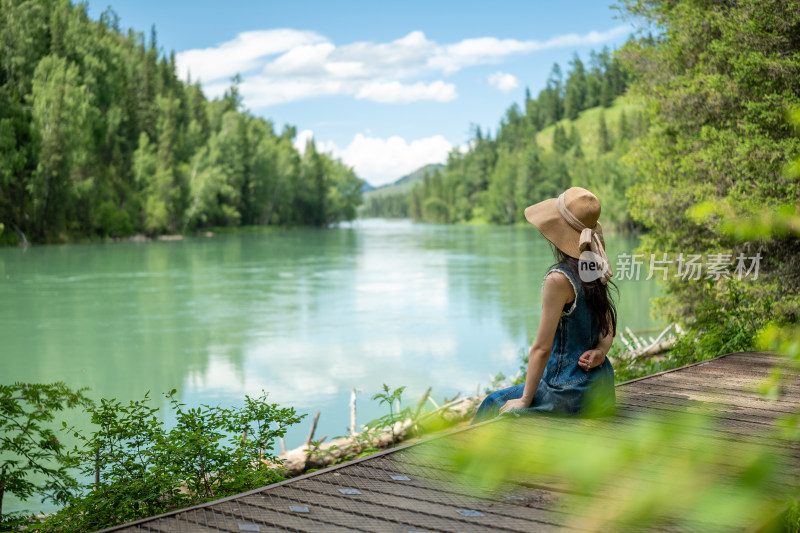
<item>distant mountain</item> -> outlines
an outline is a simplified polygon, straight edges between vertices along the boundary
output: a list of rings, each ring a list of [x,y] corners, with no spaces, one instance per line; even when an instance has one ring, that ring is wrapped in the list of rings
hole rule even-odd
[[[366,181],[362,179],[362,186],[361,190],[362,194],[375,190],[375,187],[370,184]]]
[[[416,182],[422,180],[425,176],[433,174],[438,170],[441,171],[445,168],[445,164],[435,163],[425,165],[389,184],[378,187],[364,188],[363,190],[365,200],[370,197],[380,197],[409,191]]]

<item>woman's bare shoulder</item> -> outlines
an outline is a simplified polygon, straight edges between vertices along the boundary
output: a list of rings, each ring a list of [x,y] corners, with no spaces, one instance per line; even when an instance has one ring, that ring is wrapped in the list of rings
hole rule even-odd
[[[552,292],[559,295],[564,296],[567,301],[572,300],[576,295],[576,290],[566,273],[559,270],[551,270],[546,275],[544,279],[543,290],[545,292]]]
[[[567,274],[559,270],[551,270],[545,275],[544,282],[545,287],[549,286],[553,288],[562,288],[572,289],[572,284],[567,275]]]

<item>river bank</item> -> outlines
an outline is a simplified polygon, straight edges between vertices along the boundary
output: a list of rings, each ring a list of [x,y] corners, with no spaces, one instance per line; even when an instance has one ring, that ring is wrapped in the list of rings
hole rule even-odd
[[[137,234],[121,236],[102,236],[96,235],[90,236],[62,235],[57,240],[42,242],[30,242],[24,234],[10,231],[0,223],[0,247],[22,247],[52,245],[69,245],[137,242],[175,241],[193,237],[212,237],[216,235],[254,234],[266,234],[284,231],[318,229],[310,226],[222,226],[205,228],[170,234]]]

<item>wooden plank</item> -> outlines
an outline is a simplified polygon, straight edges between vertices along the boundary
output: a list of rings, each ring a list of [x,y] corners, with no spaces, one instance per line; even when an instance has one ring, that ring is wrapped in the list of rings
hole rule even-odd
[[[633,384],[624,391],[617,391],[617,399],[627,397],[631,395],[654,392],[666,394],[684,395],[699,401],[714,402],[726,401],[728,405],[762,409],[767,412],[783,414],[795,412],[800,406],[800,398],[786,394],[782,399],[774,400],[765,398],[757,394],[744,392],[739,388],[724,388],[716,386],[712,389],[702,389],[698,387],[699,383],[684,379],[665,383],[663,381],[641,382]]]
[[[674,425],[688,435],[702,437],[719,441],[722,446],[726,442],[736,443],[749,442],[755,445],[766,445],[773,448],[781,448],[783,452],[800,459],[800,449],[795,442],[779,440],[765,432],[763,426],[755,426],[749,434],[740,427],[732,427],[727,431],[724,426],[717,426],[705,428],[692,428],[688,430],[681,424],[666,419],[660,422],[669,425]],[[642,420],[639,415],[643,411],[626,411],[626,406],[622,405],[618,410],[617,415],[602,422],[607,430],[609,425],[613,428],[613,432],[621,438],[627,438],[632,435],[632,424],[652,423]],[[518,419],[520,431],[528,431],[534,434],[540,431],[540,424],[543,417],[523,417]],[[585,431],[590,431],[602,421],[594,419],[570,419],[569,424],[573,427],[578,427]],[[714,424],[720,424],[720,419],[713,419]]]
[[[733,378],[747,379],[755,382],[768,377],[772,371],[771,367],[766,367],[751,365],[740,364],[734,365],[723,365],[719,363],[707,363],[709,364],[700,365],[691,369],[690,375],[702,375],[729,376]]]
[[[749,443],[755,446],[767,446],[770,451],[776,452],[776,464],[782,469],[777,479],[782,479],[785,485],[798,485],[797,481],[800,477],[800,451],[796,444],[788,441],[784,442],[785,448],[781,449],[772,438],[758,443]],[[719,443],[721,448],[725,448],[725,454],[718,456],[717,461],[721,468],[727,468],[738,469],[742,458],[746,459],[750,457],[747,444],[741,437],[727,439],[734,446],[724,447],[716,432],[708,432],[703,436],[715,444]],[[685,443],[683,439],[676,439],[662,445],[660,450],[664,457],[668,458],[681,457],[688,453],[692,452],[692,448]],[[614,429],[614,435],[597,439],[592,445],[602,446],[607,442],[617,439],[626,439],[636,437],[636,432],[628,425],[617,425]],[[534,436],[541,432],[538,428],[520,423],[515,429],[522,439],[524,434]],[[569,443],[570,438],[567,432],[553,432],[554,437]]]
[[[240,533],[239,523],[243,521],[238,521],[229,515],[218,512],[209,507],[205,507],[198,509],[194,509],[181,514],[177,520],[191,524],[189,531],[213,531],[235,533]]]
[[[555,494],[561,497],[565,495],[576,495],[577,493],[568,489],[561,480],[547,478],[538,475],[535,480],[530,479],[512,478],[503,481],[502,487],[508,487],[508,493],[513,494],[520,490],[526,493],[533,502],[537,501],[537,491]],[[401,457],[393,456],[393,460],[403,465],[414,466],[444,475],[460,476],[460,468],[444,464],[439,461],[431,461],[429,455],[415,452],[406,454]],[[433,452],[433,457],[441,456],[440,452]]]
[[[455,519],[467,525],[475,525],[505,531],[530,531],[533,526],[542,531],[560,531],[559,526],[538,521],[534,524],[529,521],[501,515],[492,512],[487,503],[479,500],[471,502],[427,492],[423,495],[420,491],[368,480],[364,478],[342,474],[342,479],[334,482],[327,477],[306,480],[302,485],[317,492],[336,495],[340,488],[355,488],[363,493],[352,497],[356,501],[364,501],[396,509],[410,509],[416,512],[442,518]],[[459,511],[476,511],[482,516],[463,516]]]
[[[358,501],[351,501],[350,504],[359,515],[388,520],[401,524],[411,525],[413,529],[457,532],[464,531],[485,531],[485,527],[479,524],[474,524],[460,520],[461,516],[456,513],[439,514],[429,512],[430,509],[412,505],[404,500],[397,504],[398,500],[390,501],[377,501],[374,495],[370,495],[364,499],[363,495]],[[341,496],[336,489],[329,484],[310,479],[303,482],[301,487],[295,487],[291,485],[283,486],[282,490],[290,489],[312,494],[317,502],[327,505],[337,505]]]
[[[722,424],[720,420],[716,420],[715,430],[701,429],[692,429],[690,433],[717,439],[721,442],[729,441],[734,442],[746,441],[757,444],[781,448],[782,452],[793,456],[799,453],[796,444],[766,436],[762,426],[750,427],[731,420],[728,424]],[[645,410],[625,405],[619,405],[614,418],[627,419],[638,422]],[[672,423],[668,421],[664,423]]]
[[[490,493],[475,484],[466,484],[462,482],[464,478],[448,470],[433,468],[427,463],[412,463],[413,453],[408,453],[402,461],[395,456],[380,459],[376,461],[367,463],[371,468],[379,469],[387,474],[398,473],[409,476],[410,480],[404,482],[414,486],[420,485],[425,488],[431,488],[435,490],[444,490],[458,494],[519,505],[527,505],[539,508],[549,508],[558,509],[565,493],[543,490],[526,489],[523,496],[518,485],[510,484],[502,484]]]
[[[758,416],[757,412],[742,410],[734,411],[717,408],[704,403],[686,401],[679,398],[672,398],[661,396],[650,395],[646,396],[636,396],[624,399],[624,405],[637,407],[656,412],[679,414],[684,412],[711,415],[720,423],[720,427],[731,428],[751,428],[756,432],[766,433],[774,428],[774,419],[766,416]]]
[[[145,526],[139,527],[141,526],[132,526],[124,530],[130,533],[162,533],[164,530],[161,529],[151,528]]]
[[[781,412],[743,405],[732,398],[709,396],[708,400],[703,401],[702,396],[698,398],[691,393],[685,394],[660,390],[647,389],[640,391],[636,394],[624,395],[619,398],[619,403],[630,405],[643,405],[652,404],[656,407],[671,408],[677,411],[695,412],[708,414],[715,417],[736,419],[764,425],[769,428],[773,428],[776,419],[790,414],[794,412]]]
[[[320,513],[319,507],[300,501],[291,501],[268,494],[246,496],[240,499],[226,502],[210,507],[210,509],[223,513],[236,519],[238,523],[251,523],[260,525],[262,529],[268,528],[272,530],[314,533],[320,531],[339,533],[358,531],[369,533],[370,529],[356,527],[355,523],[345,527],[338,522],[329,520],[330,513]],[[309,506],[309,513],[294,512],[290,509],[290,505],[301,506]]]
[[[145,531],[157,533],[220,533],[219,529],[198,524],[198,523],[184,519],[182,513],[181,515],[150,521],[139,526],[133,526],[139,529],[146,528]],[[129,528],[125,531],[131,531]]]
[[[391,494],[406,495],[413,494],[415,498],[420,498],[445,504],[455,505],[461,507],[487,506],[495,513],[505,516],[565,526],[567,516],[563,509],[555,508],[552,501],[549,506],[533,505],[524,507],[516,506],[497,497],[488,497],[488,494],[478,495],[467,495],[451,490],[456,484],[455,479],[453,484],[449,485],[441,483],[434,487],[428,486],[418,478],[416,483],[397,482],[387,478],[381,469],[372,467],[371,462],[354,468],[353,474],[362,478],[373,481],[373,490],[392,490]]]
[[[310,513],[325,512],[329,510],[339,510],[346,515],[344,520],[358,520],[360,526],[367,527],[369,531],[397,531],[404,527],[405,530],[426,529],[434,528],[439,531],[460,531],[463,525],[456,520],[434,519],[419,514],[407,509],[394,509],[367,501],[360,501],[355,504],[351,501],[342,501],[342,494],[338,495],[314,491],[306,487],[296,487],[292,485],[285,485],[278,490],[281,497],[295,499],[308,505]],[[250,496],[254,501],[259,496]]]
[[[698,367],[696,371],[687,371],[683,373],[675,373],[665,374],[656,379],[646,380],[631,383],[617,388],[623,390],[629,387],[633,388],[637,385],[652,384],[661,384],[677,382],[688,382],[687,384],[700,389],[721,389],[733,392],[744,392],[749,388],[753,388],[765,381],[770,374],[769,371],[756,377],[751,373],[730,372],[728,367]],[[789,393],[800,389],[800,383],[795,375],[785,375],[782,384],[784,390]]]
[[[562,501],[567,505],[571,505],[572,514],[573,518],[577,518],[577,522],[572,524],[579,526],[581,522],[589,519],[592,515],[593,504],[597,505],[598,499],[591,500],[573,496],[568,499]],[[683,524],[671,526],[667,524],[660,524],[656,530],[668,532],[707,531],[710,529],[708,525],[689,523],[690,524],[683,523]],[[601,491],[596,491],[593,495],[600,498],[604,505],[613,504],[615,489],[612,487]],[[527,476],[523,476],[519,478],[512,477],[508,482],[519,482],[523,484],[527,484],[531,478]],[[618,485],[627,491],[630,490],[630,486],[622,484]],[[580,509],[580,518],[576,517],[575,509]],[[407,461],[409,454],[403,454],[406,456],[403,461]],[[586,501],[585,505],[581,500]],[[396,456],[392,456],[393,461]],[[538,487],[532,490],[538,490]],[[634,479],[642,479],[640,478],[631,478]]]
[[[763,352],[746,351],[728,354],[722,357],[708,360],[707,362],[721,362],[729,365],[738,364],[742,362],[748,362],[771,366],[786,360],[783,356],[771,353]]]

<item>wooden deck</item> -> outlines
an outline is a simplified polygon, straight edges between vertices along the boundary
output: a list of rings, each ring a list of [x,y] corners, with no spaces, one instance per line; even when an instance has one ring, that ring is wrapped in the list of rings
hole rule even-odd
[[[441,460],[439,445],[471,438],[499,424],[511,424],[521,440],[548,424],[567,429],[572,422],[544,417],[522,417],[493,421],[340,465],[228,498],[105,530],[110,531],[175,533],[192,532],[247,532],[251,531],[336,532],[508,531],[515,532],[580,530],[579,509],[563,504],[565,492],[558,482],[529,476],[512,480],[498,492],[486,493],[456,477],[452,467]],[[782,447],[789,458],[780,480],[794,490],[800,490],[800,448],[766,439],[773,419],[800,408],[800,380],[795,375],[777,400],[765,400],[749,390],[751,386],[765,379],[777,357],[745,351],[618,385],[618,415],[601,421],[574,420],[574,424],[599,424],[618,429],[618,439],[630,438],[624,427],[643,410],[680,413],[697,409],[709,413],[718,422],[713,436],[723,454],[727,444],[758,440]],[[743,524],[741,530],[757,530],[764,517],[754,517],[751,524]]]

